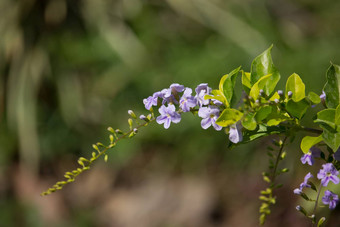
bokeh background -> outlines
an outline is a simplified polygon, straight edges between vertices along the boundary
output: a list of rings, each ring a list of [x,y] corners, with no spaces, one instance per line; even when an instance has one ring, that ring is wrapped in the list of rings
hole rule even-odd
[[[320,93],[325,82],[325,73],[330,61],[340,65],[340,1],[292,0],[237,1],[207,0],[78,0],[0,0],[0,226],[82,226],[149,227],[258,226],[259,191],[267,186],[262,180],[261,173],[267,169],[266,147],[271,141],[264,139],[229,150],[227,135],[212,129],[204,130],[200,128],[200,119],[189,114],[183,116],[181,123],[167,130],[156,124],[141,130],[133,140],[123,141],[109,153],[109,163],[100,160],[91,169],[61,191],[46,197],[40,197],[40,193],[62,178],[64,172],[75,168],[78,156],[90,157],[92,143],[100,142],[108,143],[107,127],[127,129],[127,110],[132,109],[138,114],[145,113],[142,99],[176,82],[194,88],[203,81],[216,88],[221,76],[241,65],[249,71],[252,59],[273,44],[273,59],[281,74],[280,89],[284,88],[285,79],[294,72],[300,74],[308,90]],[[288,157],[282,165],[290,168],[290,172],[278,178],[285,185],[277,191],[279,198],[265,226],[308,226],[308,222],[295,210],[295,205],[303,203],[292,192],[308,171],[317,171],[318,166],[314,169],[303,169],[299,159],[301,153],[298,142],[287,147]],[[338,209],[331,214],[328,226],[340,226]],[[312,126],[312,121],[307,119],[306,124]],[[310,119],[314,111],[306,113]],[[324,215],[330,215],[325,208]]]

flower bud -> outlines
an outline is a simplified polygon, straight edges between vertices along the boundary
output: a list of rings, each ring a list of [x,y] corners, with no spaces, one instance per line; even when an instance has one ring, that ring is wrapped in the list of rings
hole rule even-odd
[[[279,96],[283,96],[283,91],[282,90],[278,90],[277,92]]]
[[[293,92],[292,91],[288,91],[287,96],[288,94],[288,98],[291,98],[293,94]]]
[[[128,114],[132,117],[136,119],[137,118],[135,114],[132,110],[128,110]]]

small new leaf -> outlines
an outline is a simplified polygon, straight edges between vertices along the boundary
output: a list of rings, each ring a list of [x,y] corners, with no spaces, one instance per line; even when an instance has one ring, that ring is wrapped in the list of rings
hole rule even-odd
[[[292,93],[292,99],[294,102],[298,102],[303,99],[305,98],[305,86],[298,74],[294,73],[287,79],[286,86],[286,96],[288,99],[288,92],[291,91]]]

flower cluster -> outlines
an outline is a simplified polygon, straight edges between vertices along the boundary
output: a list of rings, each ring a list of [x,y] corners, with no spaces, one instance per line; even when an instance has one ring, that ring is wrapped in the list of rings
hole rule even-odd
[[[210,95],[212,90],[207,83],[200,83],[195,89],[195,95],[192,89],[174,82],[169,88],[156,92],[151,96],[143,100],[146,110],[151,110],[152,106],[159,107],[158,112],[161,114],[156,119],[157,124],[163,124],[165,129],[168,129],[172,123],[179,123],[181,120],[181,114],[185,112],[197,112],[198,116],[202,118],[201,122],[201,126],[204,130],[211,126],[218,131],[222,130],[222,126],[218,125],[216,122],[223,108],[223,103],[217,100],[206,98],[206,95]],[[229,139],[234,143],[242,142],[241,124],[230,126],[229,133]]]
[[[333,182],[335,184],[339,184],[340,181],[338,177],[339,173],[332,163],[327,163],[322,165],[322,169],[320,169],[317,175],[317,178],[322,181],[320,182],[323,187],[327,187],[329,182]],[[339,201],[339,199],[338,195],[328,190],[326,190],[322,199],[323,204],[328,205],[330,209],[334,209]],[[303,164],[308,163],[309,165],[313,165],[314,161],[313,157],[320,157],[320,153],[321,151],[316,148],[312,149],[300,159]],[[308,173],[305,177],[303,182],[300,184],[299,188],[294,189],[294,193],[306,197],[306,195],[302,192],[303,188],[312,188],[311,183],[307,181],[314,176],[310,173]]]

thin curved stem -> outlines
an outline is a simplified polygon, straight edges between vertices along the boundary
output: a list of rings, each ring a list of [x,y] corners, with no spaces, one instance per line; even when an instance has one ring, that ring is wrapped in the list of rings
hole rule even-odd
[[[272,178],[272,182],[274,183],[276,177],[276,173],[279,161],[281,157],[281,153],[282,154],[285,143],[288,137],[289,136],[285,136],[284,140],[283,141],[278,154],[276,160],[273,173]]]
[[[313,215],[315,215],[317,208],[318,202],[322,187],[322,186],[321,182],[318,189],[318,192],[314,207],[313,211]],[[316,224],[317,223],[312,223],[312,226],[315,226]]]

